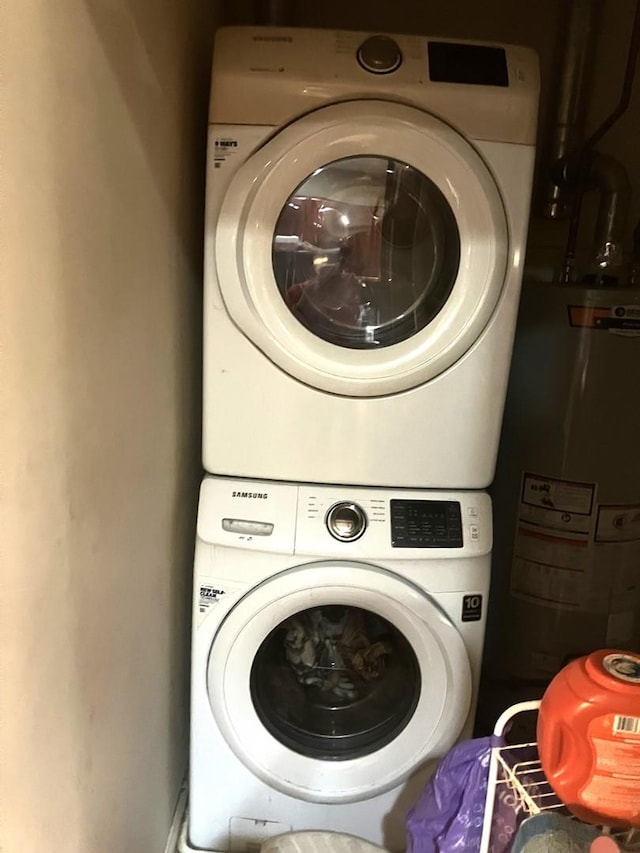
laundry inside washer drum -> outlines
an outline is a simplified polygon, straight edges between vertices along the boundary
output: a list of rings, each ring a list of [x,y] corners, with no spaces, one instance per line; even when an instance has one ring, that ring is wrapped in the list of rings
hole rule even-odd
[[[392,740],[404,729],[416,708],[421,688],[420,671],[415,653],[402,633],[380,616],[369,611],[349,606],[330,605],[302,611],[281,623],[267,636],[258,649],[252,666],[250,686],[254,707],[263,725],[281,743],[300,754],[326,760],[345,760],[360,757],[381,748]]]

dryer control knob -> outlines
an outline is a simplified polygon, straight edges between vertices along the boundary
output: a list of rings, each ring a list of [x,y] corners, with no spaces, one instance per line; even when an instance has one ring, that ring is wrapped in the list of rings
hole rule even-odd
[[[368,38],[362,43],[357,52],[357,58],[362,67],[371,73],[384,74],[395,71],[402,64],[402,54],[398,45],[394,40],[386,36],[376,35]]]
[[[328,529],[332,536],[341,541],[348,542],[356,540],[364,533],[367,523],[366,515],[359,505],[351,502],[339,502],[330,508],[326,518],[326,522]]]

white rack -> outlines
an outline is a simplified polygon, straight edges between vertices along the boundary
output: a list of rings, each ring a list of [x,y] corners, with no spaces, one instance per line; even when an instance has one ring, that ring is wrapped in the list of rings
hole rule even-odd
[[[500,797],[510,805],[515,813],[524,817],[537,814],[546,809],[562,809],[562,804],[551,788],[544,775],[537,752],[537,742],[532,742],[491,748],[488,782],[480,853],[489,853],[493,831],[495,830],[494,820],[496,799]],[[510,722],[519,714],[526,712],[537,712],[540,706],[539,699],[515,704],[507,709],[497,720],[493,733],[496,738],[502,738]]]
[[[559,810],[569,815],[568,811],[552,789],[543,772],[537,749],[537,742],[533,742],[495,747],[491,750],[487,792],[480,853],[489,853],[494,847],[492,841],[497,830],[495,821],[496,801],[498,797],[514,811],[519,819],[514,819],[514,829],[524,818],[551,810]],[[494,728],[494,736],[502,739],[509,724],[517,715],[527,712],[538,712],[540,705],[540,699],[513,704],[498,719]],[[630,830],[613,834],[624,851],[640,851],[640,830]],[[502,838],[495,849],[510,850],[510,843]]]

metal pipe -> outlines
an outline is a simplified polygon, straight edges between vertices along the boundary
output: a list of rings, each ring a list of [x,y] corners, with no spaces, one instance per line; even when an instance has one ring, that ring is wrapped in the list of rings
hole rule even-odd
[[[579,155],[577,184],[565,254],[564,271],[563,277],[565,282],[571,282],[576,261],[576,248],[582,202],[586,181],[590,171],[591,154],[595,146],[599,142],[626,110],[630,101],[640,44],[640,0],[637,1],[629,45],[625,74],[618,104],[610,114],[586,141]]]
[[[631,186],[626,170],[619,161],[612,157],[598,152],[590,152],[585,175],[580,170],[584,167],[579,157],[569,157],[552,167],[552,175],[559,186],[575,190],[582,180],[582,191],[596,189],[600,195],[598,211],[594,234],[595,256],[598,264],[602,269],[622,264],[622,250],[631,195]]]
[[[597,0],[572,0],[566,30],[566,38],[563,42],[563,62],[556,113],[556,118],[550,150],[550,159],[552,163],[561,160],[576,148],[580,134],[580,124],[584,119],[584,105],[588,72],[593,64],[590,60],[593,53]],[[546,189],[544,214],[550,219],[560,219],[567,212],[567,205],[563,197],[563,188],[550,179]]]
[[[636,287],[640,287],[640,220],[636,225],[633,234],[633,242],[632,263],[630,281],[631,286]]]
[[[256,9],[256,21],[259,25],[282,26],[288,26],[292,25],[293,11],[293,0],[257,0]]]
[[[598,266],[603,269],[621,265],[623,260],[623,247],[627,219],[631,196],[631,187],[626,170],[615,158],[597,153],[593,157],[590,172],[590,180],[600,192],[600,199],[595,229],[595,255]]]
[[[631,97],[640,44],[640,2],[637,2],[629,45],[628,55],[622,89],[618,105],[603,123],[587,140],[584,147],[587,151],[592,150],[628,108]]]

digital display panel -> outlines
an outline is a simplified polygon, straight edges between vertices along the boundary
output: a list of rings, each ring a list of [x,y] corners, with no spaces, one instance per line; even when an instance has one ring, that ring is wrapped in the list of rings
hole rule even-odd
[[[398,500],[393,499],[390,501],[391,511],[391,531],[392,547],[399,548],[463,548],[462,526],[460,504],[456,501]]]
[[[476,45],[429,41],[428,45],[429,75],[431,81],[464,84],[507,87],[509,82],[506,54],[505,48]]]

